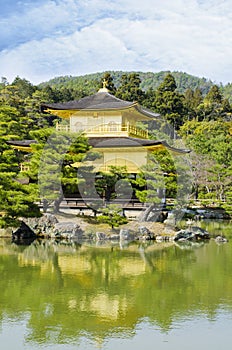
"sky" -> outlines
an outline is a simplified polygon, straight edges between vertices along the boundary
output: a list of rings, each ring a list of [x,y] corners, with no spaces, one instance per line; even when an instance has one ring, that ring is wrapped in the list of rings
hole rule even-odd
[[[113,70],[151,72],[168,71],[182,71],[200,77],[204,77],[216,83],[225,83],[232,82],[232,0],[78,0],[0,0],[0,77],[5,77],[10,83],[17,76],[24,78],[35,84],[60,76],[70,75],[75,76],[92,73]]]

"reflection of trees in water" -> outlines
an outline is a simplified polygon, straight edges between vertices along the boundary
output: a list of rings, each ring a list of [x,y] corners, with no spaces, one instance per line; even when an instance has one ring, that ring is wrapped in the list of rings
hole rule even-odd
[[[202,220],[200,223],[201,227],[205,229],[213,235],[211,236],[217,237],[215,236],[220,235],[223,233],[230,241],[232,237],[231,222],[231,220]]]
[[[223,299],[231,307],[231,297],[232,279],[231,275],[232,257],[230,244],[218,247],[214,241],[195,249],[190,247],[183,249],[173,244],[150,244],[132,243],[122,250],[119,246],[95,248],[91,246],[72,244],[58,244],[49,240],[26,247],[8,246],[8,253],[0,256],[2,300],[0,302],[0,312],[13,317],[26,311],[30,312],[29,328],[32,330],[27,340],[39,342],[56,340],[61,342],[68,338],[78,338],[85,332],[94,336],[104,337],[110,332],[128,332],[133,330],[137,322],[142,319],[147,319],[164,330],[168,330],[175,319],[187,314],[193,314],[198,311],[212,315]]]

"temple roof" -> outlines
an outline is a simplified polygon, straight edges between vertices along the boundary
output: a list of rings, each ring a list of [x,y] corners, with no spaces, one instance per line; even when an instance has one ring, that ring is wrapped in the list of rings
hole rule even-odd
[[[90,146],[96,148],[115,148],[138,147],[149,147],[151,148],[157,146],[162,146],[174,152],[181,153],[188,153],[191,151],[187,149],[181,149],[170,146],[165,140],[153,140],[143,139],[128,137],[92,137],[88,139]],[[15,140],[7,141],[7,143],[11,145],[17,147],[26,147],[30,148],[30,145],[38,142],[34,140],[21,140],[23,141]]]
[[[159,116],[159,114],[155,113],[144,108],[139,105],[138,102],[131,102],[127,101],[117,98],[108,92],[104,92],[100,91],[92,95],[87,96],[81,99],[62,103],[44,104],[42,106],[43,111],[47,109],[54,110],[95,110],[93,111],[100,110],[116,110],[125,109],[133,107],[141,113],[142,113],[149,117],[153,118]]]
[[[55,103],[47,105],[42,105],[45,107],[57,110],[70,110],[68,109],[75,110],[87,109],[90,110],[111,109],[115,109],[128,108],[134,105],[136,103],[132,102],[126,101],[119,99],[107,92],[98,92],[92,95],[88,96],[87,96],[79,100],[77,100],[61,103]]]
[[[136,138],[128,137],[92,137],[90,138],[89,139],[89,143],[92,147],[97,148],[113,148],[134,147],[142,147],[163,146],[168,149],[175,152],[182,153],[188,153],[191,151],[187,149],[181,149],[170,146],[165,140],[153,140]]]

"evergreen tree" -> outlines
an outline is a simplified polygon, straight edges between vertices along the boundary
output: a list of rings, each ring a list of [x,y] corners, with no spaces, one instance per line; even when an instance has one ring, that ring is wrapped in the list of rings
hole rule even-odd
[[[198,120],[216,120],[225,118],[226,119],[230,119],[230,116],[231,108],[228,100],[224,100],[223,96],[218,86],[217,85],[213,85],[207,95],[206,95],[202,104],[200,104],[199,109],[201,112],[201,118],[198,118]]]
[[[178,130],[183,123],[185,116],[184,100],[184,96],[179,93],[176,89],[176,85],[174,77],[170,73],[166,75],[166,76],[163,82],[161,83],[156,92],[155,105],[155,110],[168,120],[171,124],[173,126],[174,130]]]
[[[43,203],[45,212],[49,206],[52,206],[54,212],[58,212],[60,204],[64,197],[64,192],[69,193],[76,192],[78,188],[77,187],[80,180],[77,176],[77,167],[80,162],[82,162],[89,147],[87,140],[83,135],[79,135],[68,133],[56,133],[53,128],[49,128],[32,132],[31,134],[37,141],[37,143],[32,145],[33,153],[29,163],[30,169],[26,174],[32,182],[38,183],[38,188],[40,199]]]
[[[24,99],[27,97],[32,96],[32,95],[36,90],[37,88],[31,84],[28,80],[20,78],[18,75],[14,80],[11,85],[15,87],[16,87],[18,94],[20,97],[20,98]]]
[[[203,100],[203,96],[201,90],[198,88],[197,87],[194,91],[193,96],[193,101],[192,105],[195,111],[197,108]]]
[[[34,204],[35,198],[34,194],[31,191],[31,187],[27,185],[23,185],[18,177],[20,169],[20,158],[16,156],[15,151],[6,142],[13,138],[16,139],[21,137],[24,133],[22,126],[18,121],[19,115],[15,108],[8,106],[1,105],[0,110],[0,227],[13,226],[18,226],[20,221],[19,218],[22,217],[38,216],[40,214],[38,206]]]
[[[151,110],[155,110],[155,106],[156,92],[153,88],[149,88],[145,93],[144,99],[142,100],[141,104],[145,107]]]
[[[223,98],[222,94],[218,86],[217,85],[213,85],[210,89],[206,96],[205,97],[205,102],[212,103],[216,103],[221,104],[223,99]]]
[[[118,88],[116,95],[117,97],[127,101],[135,101],[142,102],[145,96],[145,94],[141,88],[140,89],[141,80],[138,73],[131,73],[129,74],[123,74],[121,78],[121,84]]]
[[[200,122],[196,120],[186,122],[181,128],[180,133],[192,150],[195,151],[198,156],[202,161],[200,175],[197,171],[198,182],[201,186],[199,191],[199,185],[197,191],[199,196],[206,198],[213,198],[221,201],[226,199],[231,187],[232,171],[231,172],[232,164],[232,141],[231,134],[232,126],[231,122],[227,122],[220,120],[215,121],[213,120],[209,121],[205,120]],[[195,168],[199,166],[199,162],[197,163],[193,158],[193,165],[198,164]]]
[[[36,90],[32,95],[32,96],[26,98],[24,101],[27,123],[29,125],[30,131],[48,127],[53,125],[53,120],[58,118],[53,116],[50,114],[44,114],[41,108],[41,105],[45,103],[49,100],[49,94],[44,91]]]
[[[100,214],[97,218],[97,221],[100,223],[105,223],[111,226],[112,229],[115,229],[114,228],[127,223],[128,221],[125,216],[122,215],[121,212],[122,211],[120,207],[113,204],[101,209],[101,216]]]
[[[131,198],[132,193],[131,192],[131,187],[128,173],[126,167],[122,166],[111,166],[109,173],[100,172],[97,177],[95,184],[98,194],[108,202],[112,200],[117,197],[118,198],[122,198],[127,200]],[[119,186],[120,183],[120,188]]]
[[[57,95],[56,97],[56,92],[54,90],[50,85],[46,85],[46,86],[40,88],[40,90],[43,94],[47,96],[47,101],[45,102],[49,103],[53,103],[58,102]]]
[[[147,204],[147,208],[144,213],[142,213],[140,220],[147,221],[149,215],[155,208],[159,208],[165,193],[165,187],[164,174],[162,169],[159,163],[155,157],[154,151],[149,157],[147,165],[142,167],[140,172],[137,176],[135,181],[133,182],[135,187],[135,194],[139,201]],[[159,216],[159,210],[155,213]]]

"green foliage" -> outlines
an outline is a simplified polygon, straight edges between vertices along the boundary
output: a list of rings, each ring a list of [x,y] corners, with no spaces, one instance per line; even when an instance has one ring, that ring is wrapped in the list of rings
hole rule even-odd
[[[162,82],[167,74],[171,73],[176,81],[177,89],[180,93],[184,93],[186,89],[190,88],[194,90],[198,88],[202,93],[205,96],[208,92],[211,86],[213,86],[213,82],[206,79],[193,76],[183,72],[176,72],[162,71],[157,73],[149,72],[134,72],[112,71],[106,71],[108,72],[89,74],[81,76],[63,76],[54,78],[46,82],[40,84],[39,87],[43,88],[46,86],[55,87],[59,89],[62,87],[70,88],[76,91],[83,91],[85,95],[89,95],[96,92],[99,88],[99,84],[104,74],[110,74],[113,79],[115,87],[118,88],[121,83],[121,79],[122,75],[126,74],[128,75],[132,73],[138,74],[141,81],[140,88],[145,92],[151,89],[156,90]]]
[[[144,203],[159,204],[162,198],[159,192],[165,189],[164,174],[159,162],[156,158],[155,153],[150,155],[148,164],[141,168],[141,172],[137,176],[134,182],[136,189],[136,196],[140,201]]]
[[[203,110],[203,114],[204,119],[208,120],[229,119],[230,121],[231,113],[231,107],[228,100],[223,98],[223,96],[218,86],[214,85],[205,97],[202,105],[198,106]],[[203,119],[203,118],[199,118],[199,120]]]
[[[111,94],[115,94],[116,90],[116,88],[113,81],[113,78],[109,72],[106,72],[101,79],[100,86],[99,84],[99,89],[103,87],[106,82],[106,86],[105,86],[109,91]]]
[[[39,85],[39,88],[44,89],[46,89],[46,87],[50,87],[51,96],[53,93],[53,101],[56,102],[57,97],[57,93],[62,88],[66,88],[73,92],[73,98],[75,93],[76,94],[81,97],[87,96],[96,92],[99,88],[99,82],[102,76],[102,73],[96,73],[98,74],[93,74],[81,76],[79,77],[65,76],[57,77],[47,82],[43,83]]]
[[[122,209],[116,205],[110,204],[112,205],[109,205],[105,208],[103,208],[100,210],[102,214],[97,217],[97,221],[100,223],[105,223],[111,226],[112,229],[119,226],[127,223],[128,222],[126,218],[121,213]]]
[[[174,77],[170,74],[168,74],[158,88],[156,94],[154,103],[155,107],[155,111],[159,113],[169,121],[175,130],[178,129],[183,123],[184,118],[185,114],[184,101],[184,96],[179,93],[176,89],[176,85]]]
[[[232,122],[216,121],[211,121],[209,122],[205,121],[199,122],[195,119],[187,122],[180,128],[180,135],[186,140],[187,144],[199,154],[208,154],[211,158],[216,160],[221,164],[230,165],[232,161],[232,137],[231,139]]]
[[[83,160],[89,148],[87,140],[83,135],[79,135],[68,133],[56,133],[52,127],[47,129],[43,129],[30,133],[39,142],[32,145],[33,153],[30,160],[29,171],[26,173],[32,182],[38,182],[38,188],[41,201],[45,204],[44,209],[45,211],[51,203],[55,212],[59,211],[59,206],[63,198],[63,191],[71,193],[76,191],[79,180],[77,176],[77,169],[75,165]]]
[[[206,96],[205,97],[205,101],[209,102],[210,103],[220,103],[218,104],[222,103],[223,98],[222,95],[222,94],[218,86],[217,85],[213,85],[210,89]]]
[[[13,135],[16,139],[22,131],[20,131],[19,126],[16,120],[18,116],[18,114],[15,108],[7,106],[1,106],[0,119],[0,227],[15,226],[19,225],[19,217],[38,216],[39,212],[38,206],[34,204],[36,197],[31,192],[29,186],[21,184],[17,177],[20,169],[19,165],[19,161],[13,149],[6,143]]]
[[[232,102],[232,83],[229,83],[224,86],[220,86],[220,89],[225,99],[228,99],[231,104]]]
[[[176,156],[165,150],[157,150],[152,153],[149,158],[148,164],[141,169],[141,173],[139,173],[134,183],[136,187],[136,195],[139,200],[150,204],[159,204],[169,198],[174,199],[175,207],[178,208],[183,207],[187,202],[192,189],[192,180],[190,172],[190,168],[188,164],[186,164],[187,160],[186,154],[183,160],[180,155]]]
[[[42,128],[52,124],[52,118],[48,115],[42,114],[41,109],[41,104],[48,101],[49,96],[45,93],[40,91],[35,87],[31,84],[23,79],[17,78],[11,85],[7,84],[2,86],[0,90],[0,103],[1,113],[4,113],[5,117],[5,123],[11,122],[15,124],[15,128],[17,132],[18,138],[23,139],[29,139],[29,132],[34,129]],[[15,134],[8,135],[13,139],[15,138]]]
[[[15,87],[17,87],[16,88],[18,92],[18,96],[19,94],[20,98],[24,99],[30,96],[36,91],[36,87],[31,84],[28,80],[20,78],[18,75],[14,80],[11,85]]]
[[[12,106],[2,100],[0,107],[0,226],[17,226],[19,223],[19,218],[23,216],[39,216],[39,211],[38,206],[34,204],[36,197],[31,191],[29,186],[21,184],[18,176],[20,168],[19,164],[20,159],[15,152],[6,142],[13,138],[19,139],[27,135],[27,126],[25,116],[22,116],[16,107]]]
[[[26,185],[22,185],[16,178],[17,174],[13,172],[0,171],[1,178],[0,183],[0,200],[1,198],[0,207],[0,227],[15,226],[19,226],[21,217],[27,217],[40,216],[40,212],[38,206],[34,203],[36,198],[31,191],[30,186]]]
[[[121,83],[117,90],[116,95],[118,97],[121,99],[128,101],[135,101],[142,102],[143,99],[145,95],[143,91],[140,87],[141,81],[139,74],[135,73],[130,73],[132,74],[123,74],[121,78]]]
[[[137,100],[144,106],[159,113],[164,117],[153,121],[149,126],[151,138],[160,139],[166,139],[165,133],[176,137],[183,137],[189,148],[193,150],[192,155],[194,182],[194,196],[199,197],[213,197],[223,201],[229,201],[230,195],[232,158],[231,151],[232,117],[231,98],[232,84],[218,86],[203,78],[199,78],[180,72],[169,72],[165,71],[156,73],[109,71],[108,72],[92,74],[78,77],[59,77],[35,87],[27,80],[16,77],[12,84],[8,83],[7,79],[3,77],[0,84],[0,130],[2,147],[7,147],[5,142],[11,139],[17,140],[36,138],[39,144],[33,146],[35,153],[31,158],[30,182],[37,183],[39,158],[50,134],[47,134],[47,128],[53,125],[55,117],[41,112],[41,104],[74,100],[97,92],[102,85],[103,78],[107,83],[107,88],[115,95],[129,101]],[[118,190],[125,194],[127,186],[130,190],[130,182],[127,176],[112,173],[104,174],[96,183],[98,195],[109,200],[115,197],[115,185],[118,181],[119,186]],[[62,168],[62,180],[57,178],[54,185],[61,181],[62,185],[69,193],[73,191],[76,185],[76,179],[74,180],[76,169],[69,165]],[[17,157],[14,162],[8,152],[13,152],[10,148],[6,148],[2,162],[2,166],[11,171],[18,177],[19,163],[25,155],[21,152],[17,152]],[[174,174],[163,177],[168,195],[175,196],[177,180],[175,171],[164,170],[161,159],[157,159],[162,172]],[[76,158],[83,161],[83,155],[87,149],[81,141],[76,150],[80,147],[79,158],[68,152],[65,157],[67,164]],[[144,202],[149,194],[145,193],[141,178],[137,190],[143,192],[140,196]],[[163,162],[167,168],[172,167],[172,162],[162,154]],[[91,167],[85,166],[85,174],[92,171]],[[39,196],[35,187],[32,191],[34,197]],[[155,192],[155,188],[150,188],[150,192]],[[3,159],[9,157],[10,163]],[[174,131],[178,130],[178,136]],[[86,181],[87,177],[81,181]]]
[[[53,120],[54,118],[50,115],[42,113],[41,108],[41,104],[45,103],[50,100],[49,99],[49,94],[43,91],[35,90],[37,91],[33,92],[31,96],[29,96],[24,100],[25,110],[27,120],[27,124],[29,124],[29,132],[33,130],[37,130],[41,128],[46,128],[52,125],[53,124]]]
[[[198,88],[194,90],[193,90],[189,88],[185,91],[184,98],[184,106],[186,110],[186,115],[185,120],[190,120],[197,116],[198,114],[198,108],[201,103],[202,105],[203,100],[203,96],[201,90]]]
[[[131,187],[128,173],[126,167],[115,166],[111,166],[109,172],[105,173],[104,172],[100,172],[97,177],[95,183],[96,189],[99,195],[107,201],[113,200],[115,198],[120,198],[130,199],[132,194],[131,191]]]
[[[231,122],[225,122],[220,120],[216,121],[211,120],[210,122],[206,121],[201,122],[194,120],[187,122],[181,127],[181,134],[184,138],[189,146],[196,152],[196,156],[192,155],[192,162],[195,175],[195,191],[197,191],[197,197],[217,199],[221,201],[228,201],[227,197],[227,193],[230,193],[232,173],[232,140],[231,136],[232,124]]]

